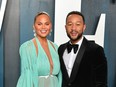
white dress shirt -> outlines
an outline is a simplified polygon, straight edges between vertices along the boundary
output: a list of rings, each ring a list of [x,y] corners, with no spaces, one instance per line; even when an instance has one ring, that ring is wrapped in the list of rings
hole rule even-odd
[[[77,43],[75,43],[79,45],[78,48],[77,53],[76,51],[75,55],[73,50],[74,50],[73,48],[69,54],[66,48],[63,55],[63,59],[68,73],[69,77],[70,77],[72,71],[73,65],[75,61],[76,57],[78,53],[83,40],[83,36],[80,41]],[[71,42],[70,41],[70,43],[71,43]]]

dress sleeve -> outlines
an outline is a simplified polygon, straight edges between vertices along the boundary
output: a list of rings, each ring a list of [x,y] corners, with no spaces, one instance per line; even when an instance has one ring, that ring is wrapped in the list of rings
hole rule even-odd
[[[33,84],[32,70],[31,65],[30,57],[29,50],[29,46],[28,48],[27,44],[22,44],[24,45],[21,45],[19,52],[20,50],[21,67],[21,75],[20,76],[16,87],[34,87]]]
[[[58,74],[59,87],[62,87],[62,76],[61,67],[60,70]],[[55,48],[58,54],[58,45],[54,44]]]
[[[59,87],[62,87],[62,76],[61,69],[58,75]]]

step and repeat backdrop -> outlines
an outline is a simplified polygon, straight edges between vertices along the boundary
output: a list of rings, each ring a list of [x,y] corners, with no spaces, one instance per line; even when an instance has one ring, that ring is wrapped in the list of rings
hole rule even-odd
[[[37,12],[41,11],[45,11],[49,14],[52,19],[52,25],[53,23],[51,35],[48,36],[48,40],[49,39],[53,41],[57,44],[59,45],[67,41],[68,41],[67,34],[66,36],[65,29],[65,20],[67,13],[73,10],[75,10],[79,11],[83,13],[85,17],[85,21],[87,26],[86,30],[84,33],[85,37],[86,37],[91,40],[93,40],[104,48],[108,63],[108,87],[116,87],[116,52],[115,54],[116,48],[115,44],[116,42],[116,34],[115,36],[116,28],[116,0],[66,0],[0,0],[0,87],[16,87],[17,81],[19,77],[20,73],[20,63],[19,48],[22,43],[33,38],[33,19]]]

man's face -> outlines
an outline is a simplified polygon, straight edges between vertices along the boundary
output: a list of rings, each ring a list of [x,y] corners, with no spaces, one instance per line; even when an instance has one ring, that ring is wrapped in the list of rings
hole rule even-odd
[[[86,27],[86,26],[81,16],[80,15],[72,14],[69,16],[68,16],[65,27],[66,29],[67,35],[70,39],[71,41],[75,43],[78,42],[79,39],[81,38],[84,31]]]

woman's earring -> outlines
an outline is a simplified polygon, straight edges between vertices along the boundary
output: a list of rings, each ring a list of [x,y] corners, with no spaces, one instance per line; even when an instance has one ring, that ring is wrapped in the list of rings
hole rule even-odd
[[[33,30],[35,38],[36,37],[36,33],[34,28]]]
[[[52,30],[51,28],[49,35],[50,36],[51,36]]]

